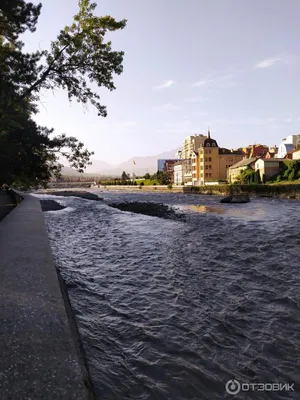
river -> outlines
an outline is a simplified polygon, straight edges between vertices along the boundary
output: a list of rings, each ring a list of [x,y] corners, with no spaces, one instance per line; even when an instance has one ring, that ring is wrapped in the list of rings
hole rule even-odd
[[[258,399],[300,399],[300,267],[299,263],[300,225],[299,201],[256,199],[247,204],[219,204],[219,198],[212,196],[154,193],[98,192],[105,201],[97,202],[76,198],[51,197],[68,207],[64,210],[45,213],[50,240],[56,264],[68,286],[69,294],[86,354],[96,394],[101,400],[169,400]],[[176,221],[126,212],[110,207],[110,203],[124,201],[153,201],[173,206],[186,216],[186,221]],[[294,384],[290,390],[266,391],[249,391],[249,383],[269,383]],[[241,391],[234,397],[225,391],[225,383],[231,379],[239,380]]]

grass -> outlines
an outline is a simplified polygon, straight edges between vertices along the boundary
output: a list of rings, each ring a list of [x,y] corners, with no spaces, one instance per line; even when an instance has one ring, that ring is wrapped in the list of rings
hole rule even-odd
[[[146,186],[150,186],[154,184],[159,185],[159,184],[158,180],[144,179],[137,179],[135,180],[137,183],[138,186],[141,182],[144,182],[145,187]]]

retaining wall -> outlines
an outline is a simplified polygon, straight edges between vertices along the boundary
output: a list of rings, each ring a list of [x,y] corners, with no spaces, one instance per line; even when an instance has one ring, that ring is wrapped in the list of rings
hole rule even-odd
[[[31,195],[24,195],[24,200],[0,222],[0,379],[0,399],[26,400],[45,399],[53,400],[72,399],[92,399],[87,371],[84,366],[79,350],[76,328],[67,315],[66,306],[63,296],[53,260],[43,214],[39,200]],[[21,194],[14,191],[14,196],[20,200]]]

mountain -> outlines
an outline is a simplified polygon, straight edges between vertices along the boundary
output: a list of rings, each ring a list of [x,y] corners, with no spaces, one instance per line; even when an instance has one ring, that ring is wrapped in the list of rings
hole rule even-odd
[[[121,175],[123,171],[130,173],[134,172],[137,175],[143,175],[147,172],[151,173],[155,173],[157,170],[157,159],[175,159],[175,154],[178,150],[178,147],[176,149],[153,156],[141,157],[134,157],[130,159],[115,166],[109,165],[109,164],[99,160],[92,160],[92,165],[88,166],[86,171],[90,173],[95,173],[103,175],[117,176]],[[132,162],[135,161],[135,164]]]

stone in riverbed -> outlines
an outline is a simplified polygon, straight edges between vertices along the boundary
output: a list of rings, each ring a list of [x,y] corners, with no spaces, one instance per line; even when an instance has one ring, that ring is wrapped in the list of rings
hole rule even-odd
[[[250,199],[248,195],[230,195],[232,196],[228,196],[220,200],[220,203],[246,203],[250,202]]]
[[[53,200],[43,199],[40,200],[42,211],[55,211],[65,209],[66,207],[61,205],[57,202]]]

